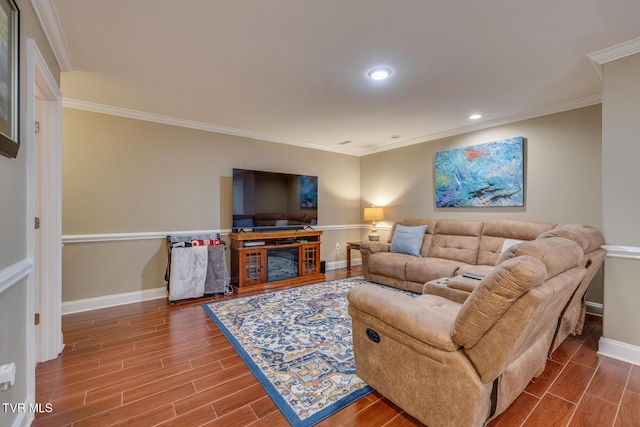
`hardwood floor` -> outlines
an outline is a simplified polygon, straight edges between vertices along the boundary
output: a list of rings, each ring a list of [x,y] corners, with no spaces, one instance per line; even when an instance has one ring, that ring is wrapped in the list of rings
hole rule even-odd
[[[42,404],[51,403],[51,413],[38,413],[33,426],[176,426],[287,426],[287,422],[228,341],[199,305],[215,298],[205,298],[169,306],[166,300],[157,300],[63,316],[64,351],[58,358],[38,365],[36,375],[36,401]],[[601,318],[589,316],[583,334],[566,340],[551,357],[543,374],[532,382],[506,412],[490,423],[489,427],[518,426],[640,426],[640,367],[596,355],[596,350],[602,327]],[[423,426],[378,393],[371,393],[318,424],[322,426]],[[346,270],[334,270],[327,273],[327,280],[348,276]],[[351,274],[361,274],[361,267],[355,266]]]

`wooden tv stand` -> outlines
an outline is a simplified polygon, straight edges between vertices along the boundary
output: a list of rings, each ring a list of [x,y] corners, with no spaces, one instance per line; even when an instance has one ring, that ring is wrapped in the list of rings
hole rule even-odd
[[[230,233],[231,249],[231,283],[238,294],[325,281],[325,276],[321,271],[320,252],[322,231],[309,230],[258,232]]]

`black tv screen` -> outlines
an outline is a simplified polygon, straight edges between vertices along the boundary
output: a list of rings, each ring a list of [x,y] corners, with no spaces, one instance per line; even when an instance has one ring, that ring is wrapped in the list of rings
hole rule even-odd
[[[300,229],[317,224],[318,194],[318,176],[313,176],[241,169],[233,168],[233,229],[245,229],[249,228],[255,231],[263,231],[281,229]]]

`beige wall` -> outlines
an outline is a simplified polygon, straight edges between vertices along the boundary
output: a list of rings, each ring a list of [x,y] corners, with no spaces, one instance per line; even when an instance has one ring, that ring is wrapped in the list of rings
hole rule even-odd
[[[227,230],[231,228],[231,177],[233,168],[257,169],[319,176],[319,225],[323,227],[360,223],[360,174],[358,157],[136,120],[66,108],[63,112],[63,235],[109,234],[206,230]],[[66,243],[63,253],[63,302],[164,287],[165,248],[161,239],[142,241],[77,243]],[[335,253],[335,243],[359,239],[359,230],[340,228],[324,231],[322,257],[328,261],[344,259],[344,253]]]
[[[450,138],[424,143],[359,158],[355,157],[70,109],[63,111],[63,235],[108,234],[230,229],[231,225],[231,172],[233,167],[319,175],[319,224],[324,228],[322,258],[329,262],[344,262],[347,241],[365,238],[367,230],[359,230],[363,206],[374,204],[385,206],[388,220],[414,216],[476,218],[504,217],[557,222],[585,222],[601,228],[601,110],[599,105]],[[433,156],[440,150],[496,140],[515,136],[526,136],[526,206],[522,208],[435,209],[433,197]],[[162,239],[111,242],[67,243],[63,252],[63,302],[163,287],[166,251]],[[589,301],[602,302],[601,276],[597,276]],[[335,242],[341,243],[342,250],[335,251]]]
[[[361,163],[361,197],[364,205],[371,204],[385,206],[385,215],[389,221],[412,217],[477,219],[496,218],[507,218],[554,222],[583,222],[602,228],[601,135],[601,105],[583,108],[415,145],[363,157]],[[525,206],[509,208],[500,207],[478,208],[436,208],[434,194],[434,160],[435,152],[509,138],[518,136],[525,136]]]
[[[361,195],[363,206],[374,204],[385,207],[386,222],[413,217],[472,219],[505,218],[552,222],[573,222],[586,223],[602,229],[601,105],[583,108],[415,145],[363,157],[361,161]],[[439,151],[499,140],[518,136],[525,136],[525,206],[509,208],[500,207],[478,208],[436,208],[434,193],[434,154]],[[586,298],[591,302],[602,303],[602,272],[594,280]]]
[[[640,312],[637,307],[640,296],[640,287],[637,282],[640,275],[640,230],[638,226],[637,213],[640,208],[640,200],[637,196],[637,187],[640,182],[640,169],[637,160],[640,155],[640,121],[637,116],[640,109],[640,53],[608,63],[604,65],[603,110],[603,220],[608,246],[624,246],[629,253],[626,258],[618,258],[608,257],[605,262],[605,280],[603,337],[640,347]]]
[[[603,180],[604,190],[603,206],[604,224],[608,244],[640,247],[640,227],[632,227],[628,225],[637,223],[637,214],[640,210],[640,199],[637,195],[637,186],[640,182],[640,168],[637,161],[640,156],[640,53],[606,64],[604,68],[605,82],[603,90],[603,167],[605,176]]]
[[[21,14],[20,39],[20,136],[23,144],[16,159],[8,159],[0,155],[0,231],[0,271],[10,267],[27,257],[26,229],[27,225],[26,210],[26,151],[28,147],[24,143],[24,137],[26,130],[26,39],[31,38],[35,40],[54,77],[59,82],[59,68],[53,58],[52,52],[28,0],[17,0]],[[27,281],[23,278],[4,291],[0,291],[0,364],[16,362],[16,385],[8,392],[0,392],[0,403],[24,403],[27,397],[27,370],[32,368],[26,366],[27,354],[26,332],[27,320]],[[18,414],[10,412],[0,411],[0,425],[12,425]],[[0,290],[5,285],[0,282]]]

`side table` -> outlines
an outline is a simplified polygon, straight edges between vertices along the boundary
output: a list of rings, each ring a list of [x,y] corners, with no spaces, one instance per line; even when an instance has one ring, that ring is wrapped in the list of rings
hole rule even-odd
[[[347,242],[347,271],[351,271],[351,250],[360,250],[360,245],[364,242],[360,241],[359,241],[357,242]]]

